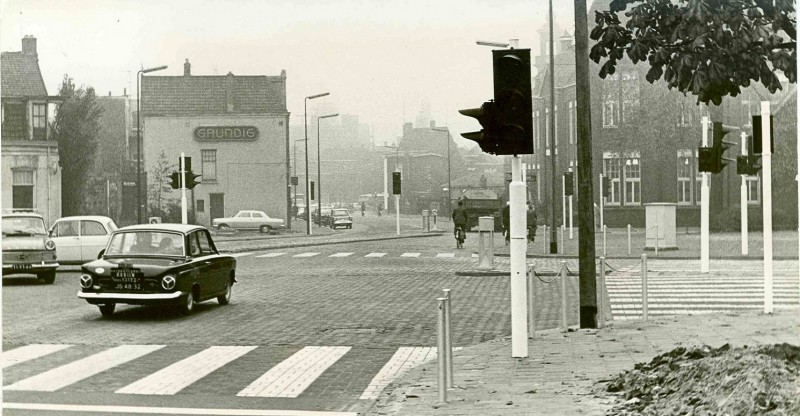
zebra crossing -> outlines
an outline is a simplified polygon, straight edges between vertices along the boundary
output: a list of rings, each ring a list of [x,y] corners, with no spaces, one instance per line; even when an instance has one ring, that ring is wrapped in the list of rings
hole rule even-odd
[[[183,352],[184,347],[161,345],[121,345],[94,351],[95,347],[87,346],[48,344],[31,344],[4,351],[1,357],[6,381],[10,376],[12,382],[2,387],[7,391],[52,392],[69,391],[71,386],[106,372],[136,369],[142,367],[150,368],[151,374],[138,374],[138,379],[127,385],[108,391],[122,395],[148,395],[171,396],[203,383],[206,377],[237,360],[250,360],[239,364],[264,371],[257,379],[235,380],[236,397],[271,398],[298,398],[346,355],[356,354],[353,360],[368,360],[359,354],[374,354],[374,352],[360,352],[349,346],[305,346],[292,353],[269,368],[260,368],[264,364],[257,358],[249,358],[256,349],[265,348],[269,354],[280,354],[271,350],[269,346],[211,346],[193,354]],[[380,369],[374,364],[374,375],[360,369],[352,376],[362,381],[348,381],[351,385],[362,386],[351,392],[354,400],[375,400],[388,384],[406,372],[437,357],[436,347],[398,347],[389,358],[390,349],[384,354],[388,358]],[[71,361],[58,366],[59,360],[49,368],[47,362],[36,364],[37,360],[51,358],[67,351],[81,348],[80,356],[69,355]],[[140,360],[149,360],[152,353],[169,350],[170,354],[160,356],[159,370],[152,372],[153,366],[142,366]]]
[[[741,270],[731,271],[718,271],[703,275],[682,270],[649,270],[647,281],[647,303],[648,315],[657,316],[732,312],[747,310],[764,310],[764,277],[755,269],[750,274]],[[643,294],[641,264],[622,268],[606,275],[606,288],[614,320],[641,319]],[[800,309],[800,287],[796,271],[791,274],[788,270],[777,273],[773,280],[773,294],[775,309]]]
[[[467,251],[436,253],[407,252],[399,253],[375,252],[364,252],[360,253],[352,252],[340,252],[324,253],[315,251],[313,252],[271,252],[260,254],[253,252],[232,253],[231,256],[238,258],[244,258],[249,257],[261,259],[276,258],[282,258],[305,259],[317,257],[336,258],[351,258],[355,257],[368,258],[435,258],[440,259],[469,258],[479,258],[478,254]]]

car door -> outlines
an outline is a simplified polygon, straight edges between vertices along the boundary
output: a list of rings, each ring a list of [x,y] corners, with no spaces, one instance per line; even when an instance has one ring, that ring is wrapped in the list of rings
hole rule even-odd
[[[200,287],[200,294],[201,298],[205,298],[208,294],[217,291],[214,287],[214,279],[211,272],[211,262],[209,256],[201,248],[198,238],[198,232],[192,232],[187,237],[187,253],[192,259],[193,266],[190,272],[192,279],[199,283]]]
[[[252,215],[252,227],[255,228],[259,228],[263,225],[268,225],[268,223],[266,215],[262,212],[253,212]]]
[[[250,213],[248,212],[238,212],[234,218],[234,227],[240,229],[247,228],[248,226],[247,221],[248,221],[250,217]]]
[[[210,236],[206,230],[199,230],[194,233],[198,235],[197,236],[200,246],[201,253],[206,257],[206,263],[209,268],[209,275],[211,276],[213,287],[215,292],[222,292],[225,288],[228,277],[228,271],[225,264],[216,252],[211,242]]]
[[[101,223],[101,222],[94,220],[81,220],[80,223],[81,261],[90,261],[96,259],[100,251],[105,248],[108,241],[109,233]]]
[[[79,231],[80,224],[78,220],[64,220],[57,221],[52,230],[51,238],[54,242],[56,246],[56,252],[57,260],[63,262],[77,262],[81,261],[81,247]]]

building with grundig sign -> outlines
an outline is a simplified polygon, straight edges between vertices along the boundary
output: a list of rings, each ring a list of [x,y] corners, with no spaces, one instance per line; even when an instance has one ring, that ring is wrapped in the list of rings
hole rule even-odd
[[[289,204],[289,115],[286,105],[286,75],[284,70],[280,76],[237,76],[229,72],[226,76],[194,76],[187,58],[183,76],[142,76],[141,113],[144,164],[147,174],[148,208],[152,211],[166,212],[165,206],[180,201],[180,191],[171,191],[169,173],[178,170],[178,160],[181,152],[191,158],[191,170],[200,176],[200,184],[187,193],[190,213],[194,213],[195,222],[209,227],[212,219],[231,216],[242,210],[260,210],[272,217],[283,218],[288,222]]]

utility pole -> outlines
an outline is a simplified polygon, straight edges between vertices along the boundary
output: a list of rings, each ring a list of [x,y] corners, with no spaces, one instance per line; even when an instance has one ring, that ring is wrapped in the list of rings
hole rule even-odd
[[[578,191],[579,273],[580,328],[597,328],[597,297],[595,261],[595,235],[592,178],[593,180],[590,97],[588,42],[588,21],[586,0],[574,0],[576,52],[576,99],[577,149],[579,162],[577,167]]]
[[[557,190],[556,150],[555,131],[555,109],[554,54],[553,12],[553,7],[552,0],[549,0],[549,47],[550,97],[550,101],[549,105],[550,109],[550,128],[548,132],[551,145],[551,182],[550,219],[551,226],[550,249],[551,254],[558,254],[558,242],[556,230],[556,222],[555,218],[556,212]],[[585,14],[585,11],[581,13]]]

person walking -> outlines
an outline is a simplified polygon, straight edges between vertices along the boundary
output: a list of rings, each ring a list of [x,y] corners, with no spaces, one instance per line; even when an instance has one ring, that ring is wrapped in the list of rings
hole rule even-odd
[[[537,219],[538,221],[536,210],[532,204],[528,204],[528,208],[526,214],[528,239],[532,244],[535,239],[537,228]]]
[[[510,202],[507,202],[501,213],[501,219],[505,237],[506,245],[508,245],[510,241]]]
[[[366,208],[365,202],[362,201],[361,204],[361,214],[363,218],[365,216],[365,212]]]

